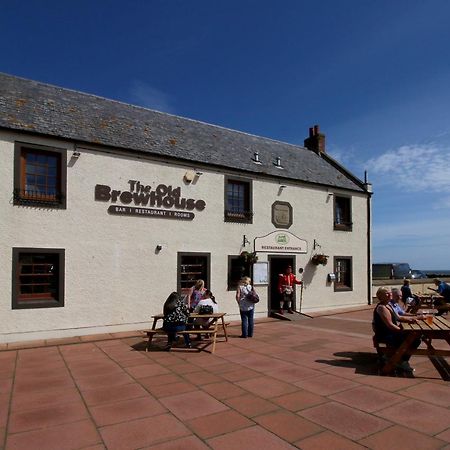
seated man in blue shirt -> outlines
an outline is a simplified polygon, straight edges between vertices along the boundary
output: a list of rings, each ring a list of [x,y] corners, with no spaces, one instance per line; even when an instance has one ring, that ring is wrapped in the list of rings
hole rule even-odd
[[[415,321],[415,319],[411,319],[408,317],[416,317],[415,314],[406,313],[402,306],[399,304],[402,299],[402,292],[397,288],[392,288],[391,293],[391,301],[390,299],[389,304],[397,316],[398,320],[401,322],[411,323]]]
[[[438,311],[435,315],[441,315],[445,312],[448,312],[450,309],[450,286],[446,283],[438,278],[435,278],[433,281],[437,288],[438,289],[428,288],[439,294],[444,298],[434,300],[434,306]]]

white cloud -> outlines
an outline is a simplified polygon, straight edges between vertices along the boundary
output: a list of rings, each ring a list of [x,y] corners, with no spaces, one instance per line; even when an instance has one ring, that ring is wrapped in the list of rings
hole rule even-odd
[[[147,108],[169,113],[174,113],[173,100],[171,96],[159,90],[140,80],[134,80],[131,85],[129,92],[130,99],[133,103]]]
[[[449,148],[442,147],[431,144],[424,145],[413,145],[403,146],[395,150],[386,152],[375,158],[370,159],[367,164],[373,174],[377,175],[377,182],[381,184],[391,184],[405,188],[412,191],[450,192],[450,169]]]

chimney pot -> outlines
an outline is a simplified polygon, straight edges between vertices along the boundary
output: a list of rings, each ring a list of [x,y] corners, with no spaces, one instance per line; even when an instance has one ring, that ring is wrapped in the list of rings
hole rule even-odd
[[[306,148],[315,152],[318,154],[325,152],[325,135],[320,132],[319,124],[309,128],[309,137],[303,141]]]

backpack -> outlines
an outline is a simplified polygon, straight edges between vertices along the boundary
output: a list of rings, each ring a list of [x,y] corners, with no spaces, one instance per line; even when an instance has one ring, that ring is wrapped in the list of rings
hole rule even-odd
[[[204,314],[206,315],[213,314],[213,307],[210,305],[200,305],[200,307],[198,313],[199,314]]]

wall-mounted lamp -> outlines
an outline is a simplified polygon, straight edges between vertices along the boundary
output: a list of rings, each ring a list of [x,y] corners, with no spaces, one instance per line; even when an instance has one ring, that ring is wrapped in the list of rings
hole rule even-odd
[[[163,248],[163,245],[161,244],[157,244],[156,247],[156,252],[160,252]]]
[[[82,154],[78,151],[73,151],[72,156],[72,158],[76,158],[76,159],[80,157],[81,155]]]
[[[315,239],[314,238],[313,246],[313,250],[315,250],[317,248],[321,248],[321,246],[317,240]]]
[[[280,185],[279,188],[281,190],[285,189],[286,187],[287,189],[287,185]]]
[[[328,282],[335,282],[336,280],[336,274],[334,273],[329,273],[327,279],[328,277]]]
[[[199,177],[199,176],[203,175],[203,172],[199,171],[195,171],[195,175]]]

